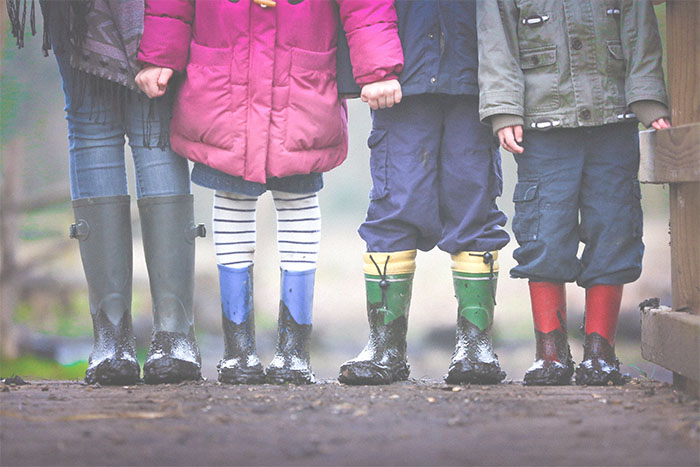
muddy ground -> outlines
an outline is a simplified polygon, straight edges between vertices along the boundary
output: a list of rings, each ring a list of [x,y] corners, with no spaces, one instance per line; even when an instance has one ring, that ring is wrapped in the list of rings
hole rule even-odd
[[[414,381],[383,387],[346,387],[330,381],[307,387],[283,386],[228,386],[210,382],[155,386],[96,387],[74,382],[35,382],[25,386],[2,386],[0,394],[0,465],[21,465],[512,465],[700,465],[700,404],[678,393],[665,383],[636,380],[623,387],[525,387],[517,383],[490,386],[451,387],[437,381]]]

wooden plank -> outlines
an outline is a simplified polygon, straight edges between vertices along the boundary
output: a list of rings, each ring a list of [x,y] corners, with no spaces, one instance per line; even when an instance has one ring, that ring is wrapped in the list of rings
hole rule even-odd
[[[700,183],[670,184],[671,263],[672,283],[672,305],[674,310],[700,313]]]
[[[700,121],[700,87],[698,83],[700,79],[700,47],[696,47],[700,42],[700,1],[671,0],[666,3],[667,19],[667,35],[668,81],[670,93],[671,117],[673,125],[679,126]]]
[[[661,130],[647,130],[640,132],[640,165],[639,180],[644,183],[663,183],[696,182],[700,181],[700,122]]]
[[[666,307],[660,308],[646,308],[642,310],[642,357],[695,381],[700,380],[700,316],[688,313],[673,311]]]
[[[667,28],[668,74],[672,123],[677,126],[700,122],[700,47],[688,45],[700,43],[700,1],[669,0],[667,4]],[[700,215],[700,183],[696,182],[671,184],[670,194],[671,262],[672,269],[673,309],[700,314]]]

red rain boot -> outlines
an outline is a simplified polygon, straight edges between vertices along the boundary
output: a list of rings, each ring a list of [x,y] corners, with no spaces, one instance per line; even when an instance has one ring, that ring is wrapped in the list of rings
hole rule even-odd
[[[596,285],[587,289],[586,294],[584,359],[576,370],[576,385],[606,385],[610,382],[615,385],[620,385],[626,383],[627,377],[622,375],[619,370],[619,363],[614,350],[614,341],[623,290],[623,285]]]
[[[529,385],[562,385],[569,384],[574,371],[574,363],[571,357],[567,336],[566,325],[566,296],[564,283],[536,282],[530,281],[529,285],[536,338],[536,354],[534,363],[524,376],[524,384]]]

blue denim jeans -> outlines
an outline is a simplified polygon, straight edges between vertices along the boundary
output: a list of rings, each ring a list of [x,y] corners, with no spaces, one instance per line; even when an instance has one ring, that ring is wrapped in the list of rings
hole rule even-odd
[[[632,282],[640,276],[643,254],[641,196],[637,176],[639,164],[637,123],[622,123],[589,128],[559,129],[547,131],[526,131],[523,138],[524,154],[514,156],[518,166],[518,181],[514,193],[515,215],[513,221],[513,231],[520,246],[513,254],[519,264],[511,270],[511,277],[550,282],[576,282],[585,288],[600,284],[616,285]],[[580,241],[585,245],[581,258],[577,255]]]
[[[159,124],[169,125],[169,122],[150,121],[150,149],[144,145],[144,131],[149,107],[148,98],[139,93],[131,93],[123,122],[114,108],[110,110],[108,102],[96,101],[86,92],[78,109],[71,103],[75,96],[71,96],[74,71],[70,66],[68,56],[56,55],[65,93],[69,143],[71,196],[72,200],[95,197],[104,197],[128,194],[128,189],[125,159],[125,134],[128,138],[134,160],[137,198],[186,194],[190,192],[189,176],[187,160],[177,155],[169,148],[161,149],[156,147],[160,130]],[[162,100],[155,105],[172,105],[172,101]],[[154,112],[156,116],[163,112]]]

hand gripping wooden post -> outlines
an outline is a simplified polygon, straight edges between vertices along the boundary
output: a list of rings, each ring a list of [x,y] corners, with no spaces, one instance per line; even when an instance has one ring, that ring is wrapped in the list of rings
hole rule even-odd
[[[672,291],[672,308],[645,308],[642,313],[642,357],[674,371],[674,385],[696,396],[700,395],[700,46],[700,1],[669,0],[666,4],[667,26],[668,77],[670,96],[672,128],[656,131],[644,131],[640,136],[641,165],[640,170],[640,181],[650,183],[670,183],[670,216]]]

